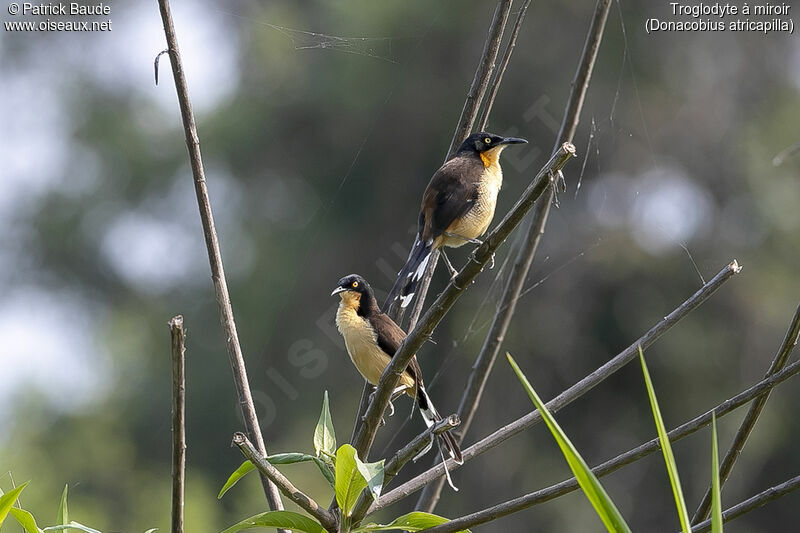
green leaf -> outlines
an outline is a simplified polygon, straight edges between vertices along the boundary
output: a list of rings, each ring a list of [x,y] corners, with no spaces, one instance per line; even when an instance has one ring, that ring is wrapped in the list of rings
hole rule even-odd
[[[508,360],[526,391],[553,435],[579,484],[608,531],[614,533],[621,532],[630,533],[630,529],[611,499],[594,474],[538,396],[512,357],[507,353]]]
[[[314,461],[323,475],[331,486],[333,489],[335,486],[335,480],[334,473],[328,463],[320,459],[315,457]]]
[[[358,460],[355,448],[348,444],[344,444],[336,451],[335,482],[335,493],[337,503],[345,516],[349,517],[361,491],[367,486],[367,481],[359,471],[356,461]]]
[[[384,525],[380,525],[373,523],[354,529],[352,533],[365,533],[373,531],[379,531],[400,530],[414,532],[422,530],[448,522],[448,519],[437,515],[421,512],[412,512],[399,517],[389,524]],[[457,533],[470,533],[470,530],[461,530]]]
[[[42,529],[39,529],[33,516],[30,512],[22,509],[12,507],[10,510],[11,515],[17,520],[27,533],[42,533]]]
[[[2,524],[12,508],[19,495],[30,482],[28,481],[1,496],[0,497],[0,526]]]
[[[53,531],[61,531],[69,529],[77,529],[86,533],[102,533],[97,530],[84,525],[80,523],[71,520],[68,524],[51,526],[43,529],[45,530],[42,530],[46,533]]]
[[[144,532],[145,533],[155,533],[160,528],[151,528]]]
[[[313,441],[316,454],[319,458],[322,452],[326,452],[331,455],[336,454],[336,440],[334,428],[329,408],[329,401],[327,389],[324,393],[322,409],[314,434]]]
[[[655,393],[643,354],[641,347],[639,345],[639,356],[643,372],[649,398],[658,433],[659,439],[670,480],[683,533],[691,533],[691,528],[688,513],[683,495],[676,464],[667,433],[660,411]]]
[[[244,476],[255,469],[255,465],[250,461],[246,460],[231,474],[226,482],[221,489],[218,495],[218,499],[221,499],[227,491],[231,488]]]
[[[297,513],[289,511],[269,511],[248,518],[226,529],[221,533],[234,533],[246,529],[258,527],[271,527],[288,529],[305,533],[325,533],[324,528],[313,519]]]
[[[68,524],[69,522],[69,515],[67,499],[68,495],[68,484],[66,484],[62,492],[61,499],[58,511],[57,519],[57,523],[61,525]]]
[[[377,462],[369,463],[362,462],[356,454],[355,459],[357,469],[366,482],[370,492],[375,502],[377,502],[380,496],[383,484],[384,476],[384,461],[383,459]]]
[[[721,503],[719,471],[718,446],[717,440],[716,417],[712,410],[712,525],[712,533],[723,533],[723,524]]]

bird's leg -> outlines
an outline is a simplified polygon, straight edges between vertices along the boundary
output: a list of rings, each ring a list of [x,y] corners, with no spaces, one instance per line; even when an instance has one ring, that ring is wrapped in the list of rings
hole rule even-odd
[[[470,238],[460,235],[452,233],[446,232],[443,234],[448,237],[455,238],[457,238],[473,244],[482,245],[483,241],[474,238]]]
[[[445,264],[449,271],[452,279],[454,277],[458,274],[458,272],[453,266],[448,257],[444,252],[444,251],[440,249],[440,251],[441,255],[444,260]]]
[[[387,408],[389,411],[389,415],[390,417],[394,415],[394,410],[393,401],[395,400],[406,391],[410,387],[404,384],[397,387],[392,391],[389,402]],[[369,395],[369,403],[371,403],[374,399],[377,389]],[[385,425],[385,422],[382,418],[381,425]]]

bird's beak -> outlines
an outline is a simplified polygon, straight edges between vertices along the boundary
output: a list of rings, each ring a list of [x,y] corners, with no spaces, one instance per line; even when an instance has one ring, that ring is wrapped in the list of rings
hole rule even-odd
[[[502,140],[499,144],[503,145],[512,144],[524,144],[529,142],[525,139],[513,137],[506,137],[502,139]]]
[[[343,292],[348,289],[345,288],[340,286],[340,287],[335,288],[332,292],[331,295],[332,296],[339,293]]]

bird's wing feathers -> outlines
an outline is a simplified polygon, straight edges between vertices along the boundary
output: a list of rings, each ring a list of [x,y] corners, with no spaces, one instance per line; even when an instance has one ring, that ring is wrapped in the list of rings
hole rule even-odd
[[[381,313],[370,318],[371,323],[376,335],[378,346],[392,358],[406,337],[406,334],[387,314]],[[421,375],[421,370],[415,356],[411,361],[406,370],[416,382]]]
[[[461,157],[455,157],[442,166],[433,176],[423,196],[420,222],[423,239],[431,239],[443,234],[453,222],[467,213],[475,203],[478,197],[478,189],[483,171],[482,163],[471,158]]]

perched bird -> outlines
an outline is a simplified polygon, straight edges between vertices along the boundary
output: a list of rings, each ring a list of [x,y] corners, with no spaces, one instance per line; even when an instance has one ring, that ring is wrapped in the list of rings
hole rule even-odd
[[[340,279],[331,295],[339,294],[340,302],[336,317],[336,326],[344,339],[347,351],[353,363],[362,376],[372,385],[376,385],[385,369],[407,335],[393,320],[379,309],[373,290],[364,278],[358,275],[352,274]],[[401,377],[398,385],[392,394],[392,400],[404,393],[415,399],[425,423],[429,427],[442,419],[424,388],[420,367],[414,355]],[[447,431],[440,435],[441,442],[451,458],[461,464],[463,460],[459,447],[454,437]]]
[[[478,132],[471,135],[463,142],[456,154],[439,168],[432,177],[423,195],[419,217],[417,237],[405,265],[401,270],[387,300],[387,308],[399,298],[401,307],[406,307],[413,298],[417,284],[426,269],[432,251],[444,246],[459,247],[468,242],[480,244],[478,239],[488,228],[494,215],[498,193],[502,185],[502,170],[499,163],[500,154],[509,144],[528,143],[525,139],[501,136],[485,132]],[[442,254],[452,275],[456,272],[449,260]]]

